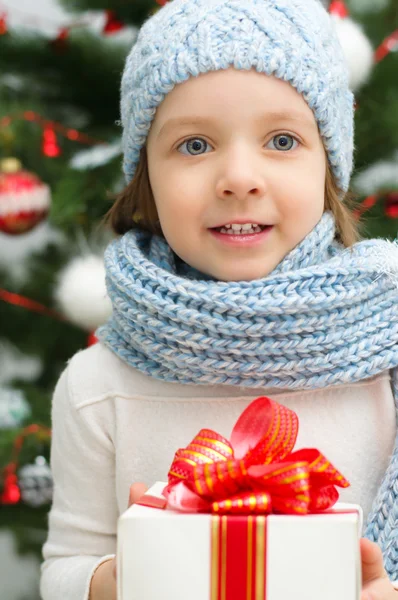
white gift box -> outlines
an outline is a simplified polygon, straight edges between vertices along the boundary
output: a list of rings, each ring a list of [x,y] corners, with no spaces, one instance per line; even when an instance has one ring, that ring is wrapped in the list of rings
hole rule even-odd
[[[290,515],[244,516],[217,516],[210,514],[190,514],[139,505],[131,506],[120,518],[118,524],[118,600],[359,600],[361,591],[361,566],[359,544],[362,526],[362,511],[358,505],[337,503],[332,509],[324,513],[301,516]],[[157,483],[146,494],[161,499],[165,483]]]

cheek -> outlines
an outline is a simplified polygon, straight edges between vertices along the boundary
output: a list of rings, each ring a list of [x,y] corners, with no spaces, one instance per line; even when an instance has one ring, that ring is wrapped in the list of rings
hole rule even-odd
[[[170,227],[176,228],[180,227],[182,222],[188,227],[195,223],[198,224],[198,219],[202,216],[205,209],[205,199],[208,195],[203,187],[203,182],[196,181],[193,171],[183,174],[180,169],[177,174],[171,168],[166,172],[157,172],[156,177],[152,177],[151,182],[153,192],[160,220],[166,225]]]
[[[317,214],[324,209],[325,187],[325,181],[326,173],[324,164],[316,164],[310,169],[304,168],[288,178],[284,190],[283,199],[280,203],[281,209],[286,216],[290,214],[294,215]]]
[[[321,218],[324,211],[324,181],[318,175],[307,181],[306,185],[301,185],[296,181],[296,186],[293,182],[289,183],[289,190],[280,203],[279,210],[281,229],[282,234],[294,242],[297,242],[304,238],[315,226]]]

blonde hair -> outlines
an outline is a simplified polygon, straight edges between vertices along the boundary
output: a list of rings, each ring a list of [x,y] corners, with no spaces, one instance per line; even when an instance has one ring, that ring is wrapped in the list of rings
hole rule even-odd
[[[105,217],[105,223],[118,235],[123,234],[132,229],[139,228],[158,235],[163,236],[149,179],[147,152],[144,146],[141,151],[138,165],[133,179],[117,197],[113,205]],[[359,240],[358,223],[353,213],[352,207],[355,201],[352,193],[348,192],[344,197],[344,203],[341,199],[343,194],[338,188],[330,166],[327,160],[325,184],[325,210],[330,210],[335,218],[337,234],[338,238],[345,247],[349,247]]]

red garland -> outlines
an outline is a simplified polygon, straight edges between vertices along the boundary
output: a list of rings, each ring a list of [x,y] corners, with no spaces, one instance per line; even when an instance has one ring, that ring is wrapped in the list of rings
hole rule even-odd
[[[62,135],[70,140],[89,145],[108,144],[102,140],[96,139],[80,132],[75,129],[66,127],[60,123],[55,121],[50,121],[38,113],[29,110],[13,115],[7,115],[1,118],[0,119],[0,127],[6,127],[10,125],[12,121],[19,120],[23,120],[38,123],[43,129],[47,142],[56,145],[56,141],[54,138],[55,133]]]
[[[354,212],[354,216],[357,220],[358,219],[362,216],[362,214],[371,208],[377,203],[379,197],[377,194],[375,195],[368,196]]]
[[[6,290],[0,288],[0,299],[9,304],[16,306],[41,314],[51,317],[57,320],[66,322],[66,319],[59,313],[41,304],[21,295],[9,292]],[[87,347],[97,344],[98,340],[94,333],[90,333],[87,339]]]
[[[10,292],[1,288],[0,289],[0,299],[7,303],[12,305],[21,307],[34,312],[46,315],[61,321],[65,321],[65,318],[59,313],[39,303],[21,295]]]
[[[43,132],[43,136],[42,149],[44,155],[52,158],[57,157],[61,154],[61,150],[59,146],[54,128],[54,126],[48,123],[44,128]]]
[[[93,138],[74,129],[66,127],[59,122],[49,121],[39,114],[33,111],[26,111],[15,115],[6,115],[0,119],[0,127],[8,127],[14,120],[23,120],[37,123],[43,128],[42,149],[43,155],[52,158],[58,157],[62,152],[57,139],[57,133],[72,141],[89,145],[107,145],[107,142]]]
[[[385,58],[389,53],[398,51],[398,30],[394,32],[384,40],[380,46],[376,49],[375,54],[375,62],[379,62]]]
[[[385,212],[386,216],[393,219],[398,218],[398,192],[393,191],[387,194],[379,193],[381,194],[375,194],[367,197],[354,212],[354,217],[358,220],[362,215],[362,214],[373,207],[381,198],[385,197]]]

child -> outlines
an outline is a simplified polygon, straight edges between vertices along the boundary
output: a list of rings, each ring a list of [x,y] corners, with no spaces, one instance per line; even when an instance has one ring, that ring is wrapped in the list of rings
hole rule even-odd
[[[354,220],[344,203],[353,163],[353,100],[343,56],[330,18],[317,0],[173,0],[146,22],[126,64],[122,85],[122,118],[124,129],[124,169],[129,184],[109,214],[117,238],[106,251],[107,286],[113,305],[113,318],[97,332],[101,343],[75,355],[62,375],[54,394],[52,460],[55,491],[41,584],[43,600],[110,600],[116,597],[113,563],[118,516],[126,509],[131,483],[164,480],[176,450],[187,445],[201,427],[209,427],[228,437],[240,413],[254,398],[265,394],[296,411],[301,422],[297,448],[317,446],[351,483],[340,499],[362,504],[367,524],[363,534],[383,549],[384,567],[378,546],[362,540],[363,592],[381,600],[398,600],[392,581],[398,579],[398,548],[394,529],[398,506],[395,401],[398,405],[398,332],[397,247],[383,240],[357,242]]]

